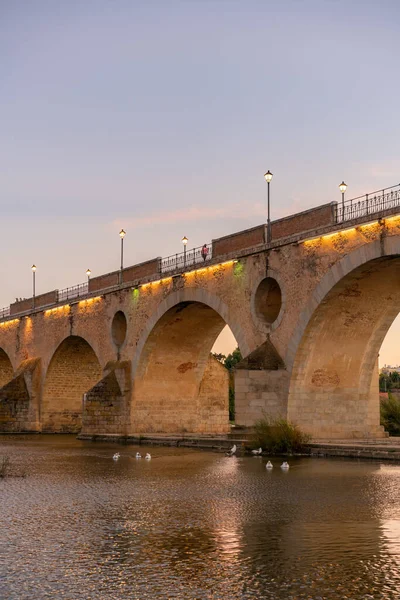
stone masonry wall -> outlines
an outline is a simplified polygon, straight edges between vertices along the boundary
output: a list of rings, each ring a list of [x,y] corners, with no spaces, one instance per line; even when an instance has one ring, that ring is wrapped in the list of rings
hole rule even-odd
[[[200,390],[197,401],[198,409],[200,431],[204,433],[213,433],[217,432],[222,433],[230,431],[229,422],[229,371],[214,357],[210,354],[204,373],[203,379],[200,386]]]
[[[252,426],[256,420],[265,417],[273,419],[281,418],[285,418],[287,414],[287,394],[289,382],[289,373],[285,370],[251,370],[241,369],[235,371],[235,416],[236,424],[244,426]]]
[[[111,371],[95,386],[84,395],[83,405],[82,430],[82,434],[125,434],[128,421],[129,397],[126,396],[121,389],[116,376],[115,371]]]
[[[265,243],[266,240],[265,225],[261,225],[250,229],[213,240],[212,245],[212,254],[213,258],[234,252],[240,250],[253,247]]]
[[[96,277],[91,278],[89,281],[89,292],[94,292],[118,285],[119,281],[119,271],[114,272],[103,275]]]
[[[156,258],[133,266],[128,268],[124,269],[122,273],[122,279],[123,283],[128,282],[147,277],[158,274],[160,269],[160,258]]]
[[[274,221],[271,224],[272,239],[273,241],[293,235],[297,233],[304,232],[333,224],[334,212],[334,204],[327,204],[303,212]]]
[[[15,432],[32,431],[32,424],[30,421],[30,397],[25,382],[23,374],[22,374],[1,388],[0,393],[0,431],[5,432]]]
[[[54,356],[49,368],[43,393],[42,414],[43,431],[50,432],[77,432],[81,430],[82,398],[83,394],[92,388],[101,378],[102,370],[94,353],[88,344],[78,337],[71,337],[60,346]]]
[[[36,296],[35,297],[35,308],[38,308],[51,305],[57,303],[58,299],[58,290],[55,290]],[[16,302],[12,303],[10,306],[10,315],[14,315],[23,312],[31,310],[33,305],[33,298],[29,298]]]

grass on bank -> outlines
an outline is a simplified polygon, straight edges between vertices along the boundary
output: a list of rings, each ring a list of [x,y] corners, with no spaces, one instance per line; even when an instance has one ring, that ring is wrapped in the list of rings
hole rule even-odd
[[[271,454],[290,454],[301,453],[305,451],[305,445],[311,440],[311,436],[301,431],[297,426],[283,418],[274,420],[265,417],[255,422],[254,431],[251,440],[251,448],[261,448]]]
[[[381,400],[380,409],[380,417],[381,423],[384,427],[387,432],[392,436],[400,436],[400,401],[393,397],[389,391],[389,398]]]

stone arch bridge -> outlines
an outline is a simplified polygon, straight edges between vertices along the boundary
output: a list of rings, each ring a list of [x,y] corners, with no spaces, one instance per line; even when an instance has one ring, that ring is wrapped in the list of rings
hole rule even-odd
[[[332,203],[272,222],[272,240],[267,244],[265,225],[214,240],[205,259],[195,251],[167,259],[157,259],[91,279],[88,286],[53,292],[15,303],[0,313],[0,431],[78,432],[89,434],[178,433],[224,433],[228,431],[227,371],[209,357],[212,346],[226,323],[230,326],[244,357],[235,372],[237,424],[250,425],[263,414],[287,417],[318,438],[380,437],[377,358],[380,346],[400,307],[400,190],[396,188],[375,197],[375,205],[361,204],[342,207]]]

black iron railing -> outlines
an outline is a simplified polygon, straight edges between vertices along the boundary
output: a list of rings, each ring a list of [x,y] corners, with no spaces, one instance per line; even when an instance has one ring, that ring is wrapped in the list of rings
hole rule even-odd
[[[5,307],[1,309],[0,310],[0,319],[10,316],[10,306],[6,307]]]
[[[161,259],[161,273],[166,273],[181,269],[193,267],[195,265],[204,263],[212,258],[212,244],[206,244],[201,247],[196,248]]]
[[[63,289],[58,291],[58,302],[63,302],[72,299],[78,298],[84,296],[88,294],[88,283],[77,284],[78,285]]]
[[[347,200],[342,203],[338,203],[335,209],[335,219],[337,223],[375,214],[391,208],[400,207],[400,184],[397,185],[368,194]]]

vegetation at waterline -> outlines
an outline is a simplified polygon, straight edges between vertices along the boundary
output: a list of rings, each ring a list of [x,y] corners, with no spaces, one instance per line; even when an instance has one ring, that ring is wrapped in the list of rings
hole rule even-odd
[[[392,436],[400,436],[400,401],[391,394],[389,392],[389,397],[386,399],[382,399],[380,405],[380,417],[381,423],[384,427],[387,432]]]
[[[7,455],[2,457],[0,461],[0,479],[3,479],[7,477],[25,477],[26,473],[25,472],[21,472],[21,473],[15,471],[12,466],[9,456],[8,457]]]
[[[229,372],[229,420],[234,422],[235,416],[235,400],[234,377],[234,366],[242,360],[242,356],[238,347],[232,353],[227,356],[223,354],[219,353],[213,353],[213,356],[227,368]]]
[[[304,452],[306,444],[310,441],[311,437],[300,430],[297,426],[283,418],[272,420],[266,416],[255,423],[254,430],[250,442],[252,448],[261,448],[271,454],[291,454]]]

